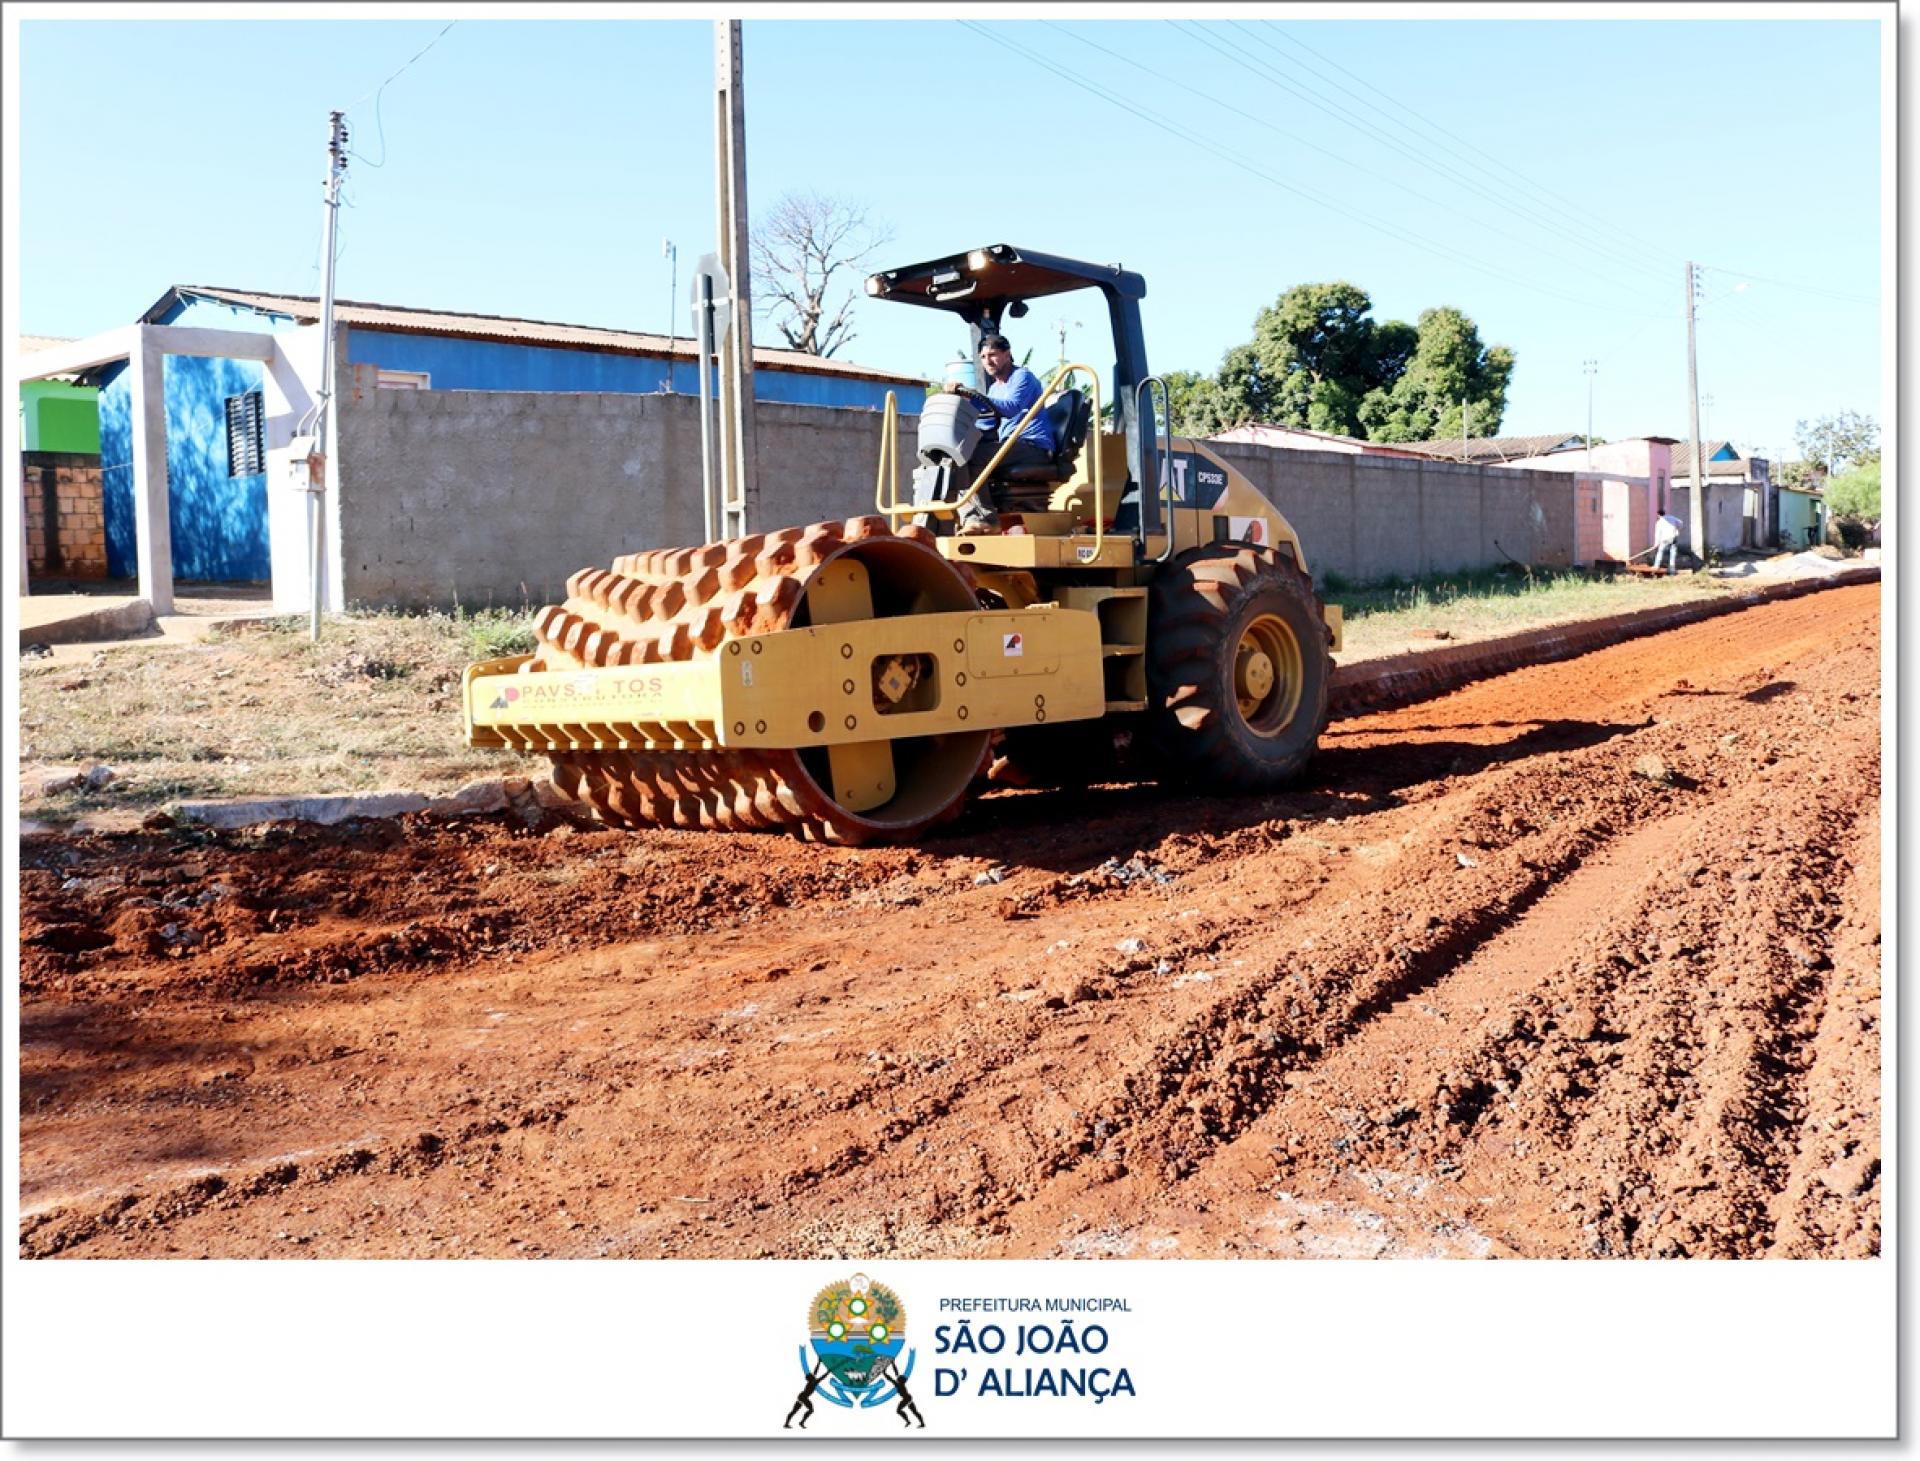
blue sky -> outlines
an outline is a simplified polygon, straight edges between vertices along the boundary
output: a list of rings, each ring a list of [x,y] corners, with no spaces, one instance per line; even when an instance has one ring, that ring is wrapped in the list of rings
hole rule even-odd
[[[1021,21],[975,5],[967,22],[747,19],[745,35],[750,201],[757,214],[791,188],[856,199],[894,230],[879,262],[900,263],[996,241],[1128,265],[1147,275],[1146,328],[1155,367],[1213,369],[1260,309],[1293,283],[1341,277],[1367,289],[1383,319],[1454,304],[1519,357],[1503,431],[1584,430],[1587,358],[1596,359],[1595,432],[1686,436],[1683,261],[1707,264],[1699,352],[1707,431],[1790,456],[1794,420],[1850,407],[1882,416],[1880,24],[1874,20],[1269,19],[1229,9],[1221,19]],[[20,40],[20,331],[79,336],[126,323],[174,282],[317,293],[326,112],[349,105],[354,149],[338,272],[342,297],[649,330],[667,328],[670,294],[662,237],[679,243],[680,280],[713,239],[711,24],[704,21],[463,19],[380,94],[378,125],[370,93],[447,24],[441,20],[27,20]],[[846,358],[932,375],[957,344],[942,316],[868,302]],[[1038,304],[1016,345],[1051,361],[1055,317],[1077,322],[1069,353],[1106,357],[1099,311],[1062,299]]]

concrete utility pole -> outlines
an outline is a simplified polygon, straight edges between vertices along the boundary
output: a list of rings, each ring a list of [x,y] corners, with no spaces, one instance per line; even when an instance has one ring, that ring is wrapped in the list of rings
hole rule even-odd
[[[1704,444],[1701,437],[1699,396],[1697,374],[1696,326],[1698,285],[1696,268],[1692,261],[1686,261],[1685,301],[1687,329],[1689,403],[1693,451],[1689,505],[1689,526],[1690,548],[1697,561],[1704,564],[1706,551],[1706,527],[1702,483]]]
[[[1594,380],[1597,373],[1597,359],[1590,359],[1583,360],[1583,371],[1588,381],[1588,415],[1586,439],[1586,466],[1590,471],[1592,467]]]
[[[730,500],[724,504],[722,535],[743,536],[760,513],[755,454],[755,408],[750,286],[749,214],[747,198],[741,21],[735,20],[715,21],[717,235],[720,260],[731,282],[731,327],[724,336],[720,356],[721,446],[727,465],[723,479],[731,484]]]
[[[321,308],[321,369],[314,432],[316,458],[309,457],[308,494],[309,565],[311,585],[310,635],[312,642],[319,642],[324,589],[324,493],[327,475],[327,433],[334,391],[335,281],[336,238],[340,188],[346,168],[347,131],[343,111],[330,112],[329,168],[325,191],[324,254]]]
[[[677,337],[677,326],[676,315],[678,307],[677,284],[677,248],[672,240],[663,238],[663,256],[667,258],[670,264],[669,355],[669,379],[671,383],[672,367],[672,343]]]

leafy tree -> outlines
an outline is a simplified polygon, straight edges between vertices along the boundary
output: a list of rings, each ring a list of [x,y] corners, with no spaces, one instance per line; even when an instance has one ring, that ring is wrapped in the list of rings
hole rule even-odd
[[[1814,466],[1822,476],[1833,477],[1840,463],[1862,463],[1871,455],[1877,455],[1880,428],[1873,417],[1849,410],[1807,421],[1796,421],[1795,436],[1803,458]]]
[[[1803,460],[1792,460],[1773,464],[1771,471],[1771,479],[1777,485],[1788,488],[1803,490],[1813,490],[1818,486],[1812,464]]]
[[[1259,419],[1284,425],[1346,435],[1361,434],[1360,405],[1368,393],[1390,383],[1401,373],[1416,344],[1414,328],[1400,322],[1378,323],[1371,318],[1371,299],[1362,289],[1344,281],[1295,285],[1256,317],[1251,348],[1258,367],[1255,389],[1247,393]]]
[[[1421,312],[1415,345],[1404,369],[1390,385],[1369,392],[1358,412],[1369,439],[1390,442],[1412,442],[1469,435],[1495,436],[1502,420],[1515,361],[1514,353],[1506,346],[1485,347],[1474,322],[1457,308],[1441,307]]]
[[[1253,421],[1389,441],[1416,441],[1459,434],[1462,394],[1471,403],[1474,434],[1493,434],[1502,416],[1515,357],[1504,347],[1484,348],[1474,323],[1457,309],[1426,310],[1418,325],[1372,319],[1370,296],[1345,280],[1294,286],[1256,316],[1252,340],[1229,350],[1213,378],[1183,371],[1174,414],[1180,431],[1200,435]]]
[[[1825,498],[1830,510],[1835,514],[1870,519],[1880,518],[1881,461],[1877,450],[1868,459],[1830,480],[1825,491]]]
[[[754,310],[766,316],[780,332],[789,348],[826,358],[854,339],[852,316],[858,278],[867,259],[892,237],[891,231],[871,222],[865,209],[847,201],[810,192],[788,192],[751,230],[750,245]]]
[[[1187,436],[1204,435],[1223,428],[1218,422],[1218,387],[1213,378],[1200,372],[1185,370],[1164,372],[1163,378],[1167,384],[1173,432]]]

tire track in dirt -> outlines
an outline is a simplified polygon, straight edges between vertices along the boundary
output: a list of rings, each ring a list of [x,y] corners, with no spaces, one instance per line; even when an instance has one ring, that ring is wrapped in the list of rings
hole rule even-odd
[[[1164,1111],[1178,1109],[1194,1089],[1204,1091],[1231,1110],[1237,1097],[1250,1097],[1248,1104],[1257,1109],[1274,1073],[1303,1055],[1310,1062],[1316,1047],[1313,1036],[1300,1041],[1276,1038],[1270,1025],[1254,1045],[1237,1038],[1249,1012],[1259,1009],[1273,981],[1269,979],[1204,1012],[1141,1062],[1143,1075],[1129,1078],[1128,1098],[1118,1110],[1109,1105],[1096,1120],[1091,1134],[1107,1156],[1117,1135],[1128,1130],[1130,1114],[1141,1127],[1178,1127],[1180,1117],[1166,1118]],[[1711,717],[1711,698],[1682,698],[1680,713],[1667,716],[1657,738],[1673,755],[1687,750],[1682,738],[1699,722]],[[1347,1023],[1361,1022],[1384,1002],[1423,987],[1417,960],[1414,971],[1406,981],[1384,980],[1374,1000],[1361,999],[1346,1012]],[[1714,818],[1729,810],[1737,815],[1741,808],[1694,807],[1664,819],[1645,834],[1664,846],[1699,818]],[[1550,880],[1592,852],[1589,846],[1551,866],[1539,885],[1515,898],[1512,911],[1524,912],[1524,904]],[[1232,1120],[1209,1127],[1204,1107],[1199,1131],[1190,1133],[1198,1150],[1234,1134]],[[1459,1099],[1447,1104],[1475,1110],[1494,1094],[1477,1083],[1460,1080]],[[1176,1144],[1175,1164],[1161,1174],[1167,1184],[1178,1182],[1188,1155]],[[1744,676],[1757,681],[1749,695],[1776,684],[1769,666]],[[1618,937],[1627,937],[1644,911],[1634,907],[1628,894],[1628,913],[1624,926],[1612,932]],[[1605,886],[1604,877],[1574,874],[1584,888]],[[1020,1225],[1031,1232],[1041,1214],[1023,1212]],[[1571,1077],[1559,1075],[1563,1093],[1579,1091]],[[1462,953],[1476,944],[1470,925],[1465,939],[1458,941]],[[1631,824],[1617,806],[1609,810],[1616,823]],[[1492,792],[1494,799],[1513,797],[1514,789],[1509,787]],[[1232,1052],[1225,1061],[1195,1059],[1216,1056],[1222,1048]],[[1734,1066],[1745,1071],[1752,1063],[1735,1056]],[[1647,851],[1636,840],[1625,856]],[[1016,1189],[1000,1196],[1017,1201],[1024,1195]],[[1614,775],[1625,778],[1627,769],[1616,760]],[[1590,1019],[1592,1014],[1567,1007],[1580,1020]],[[1448,939],[1441,940],[1441,962],[1445,963]],[[1778,1010],[1761,1011],[1762,1020],[1776,1017]],[[1733,1110],[1751,1109],[1751,1098],[1744,1108],[1736,1097]],[[1677,687],[1684,692],[1693,689],[1680,677]],[[1497,923],[1502,915],[1495,911],[1489,921]],[[1600,824],[1603,834],[1610,829],[1603,818]],[[1578,896],[1569,906],[1580,907]]]
[[[1879,1252],[1880,1164],[1880,1092],[1877,1070],[1862,1070],[1850,1054],[1862,1035],[1877,1035],[1880,1027],[1879,815],[1877,807],[1863,818],[1849,856],[1850,873],[1838,900],[1845,914],[1826,952],[1831,966],[1804,1080],[1803,1113],[1786,1177],[1769,1210],[1775,1250],[1783,1257],[1868,1256]]]
[[[1471,1203],[1543,1188],[1564,1201],[1503,1235],[1523,1251],[1624,1253],[1649,1250],[1633,1239],[1643,1217],[1681,1206],[1709,1222],[1669,1240],[1669,1252],[1763,1252],[1768,1242],[1764,1210],[1781,1171],[1780,1143],[1799,1107],[1809,1010],[1819,999],[1821,905],[1833,880],[1826,849],[1847,844],[1848,810],[1794,807],[1775,812],[1772,788],[1735,780],[1717,804],[1670,815],[1601,854],[1608,863],[1648,862],[1622,891],[1585,866],[1447,980],[1360,1033],[1325,1064],[1286,1077],[1305,1090],[1255,1127],[1185,1201],[1188,1222],[1229,1193],[1287,1184],[1297,1150],[1321,1163],[1320,1201],[1287,1196],[1251,1220],[1265,1235],[1210,1234],[1237,1251],[1324,1252],[1323,1234],[1313,1230],[1330,1174],[1343,1200],[1416,1216],[1397,1237],[1411,1253],[1480,1219]],[[1506,987],[1475,987],[1475,967],[1563,907],[1579,915],[1595,887],[1609,896],[1589,913],[1598,923],[1557,962],[1543,947],[1505,965]],[[1423,1056],[1416,1035],[1383,1052],[1413,1010],[1446,1026],[1465,996],[1468,1012],[1491,1013],[1453,1071],[1435,1057],[1457,1053],[1438,1042]],[[1674,1176],[1634,1165],[1641,1134],[1662,1127],[1656,1096],[1687,1110]],[[1787,769],[1824,781],[1872,788],[1878,782],[1877,750],[1818,769],[1824,750]],[[1751,845],[1731,854],[1744,865],[1708,879],[1717,825],[1758,828]],[[1846,1190],[1872,1179],[1872,1160],[1848,1146],[1830,1181]],[[1728,1033],[1720,1041],[1700,1032],[1700,981],[1737,986],[1704,1017]],[[1678,981],[1636,988],[1634,960],[1656,966],[1679,959]],[[1568,1181],[1559,1173],[1564,1153],[1575,1176],[1596,1149],[1617,1157],[1594,1179]],[[1687,886],[1683,906],[1696,915],[1650,942],[1643,936],[1676,912],[1673,886]],[[1421,1140],[1480,1123],[1480,1142]],[[1722,922],[1710,912],[1745,902],[1760,916]],[[1623,1071],[1597,1052],[1622,1045],[1638,1052]],[[1163,1251],[1180,1245],[1173,1225],[1149,1230]],[[1694,1095],[1680,1100],[1669,1077],[1679,1067]],[[1857,1071],[1857,1049],[1833,1059],[1836,1071]],[[1568,1136],[1584,1105],[1607,1107]],[[1453,1196],[1462,1167],[1480,1178]],[[1742,899],[1740,884],[1764,886],[1759,898]],[[1877,973],[1867,961],[1866,988],[1877,997]],[[1774,954],[1754,965],[1754,938]],[[1668,723],[1683,735],[1698,715]],[[1613,1088],[1594,1101],[1584,1083]],[[1875,926],[1870,899],[1860,923]]]

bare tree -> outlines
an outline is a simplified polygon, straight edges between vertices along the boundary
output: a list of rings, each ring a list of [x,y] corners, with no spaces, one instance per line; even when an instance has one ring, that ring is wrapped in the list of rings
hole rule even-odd
[[[843,284],[844,294],[835,305],[836,279],[859,274],[865,261],[893,236],[890,230],[871,223],[865,209],[848,201],[809,192],[787,192],[751,231],[753,294],[756,312],[764,311],[791,349],[826,357],[853,340],[852,309],[857,293],[851,280]]]

